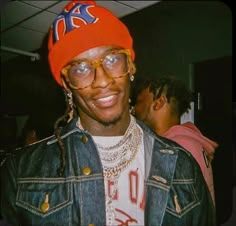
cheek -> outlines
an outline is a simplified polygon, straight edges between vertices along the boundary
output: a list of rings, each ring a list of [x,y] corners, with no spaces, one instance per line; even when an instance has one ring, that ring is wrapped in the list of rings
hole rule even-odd
[[[143,120],[147,118],[150,112],[150,106],[151,108],[150,104],[145,101],[143,101],[141,102],[137,104],[136,103],[135,109],[135,113],[136,117],[140,119],[141,120]]]
[[[121,92],[124,99],[121,101],[125,101],[125,104],[127,104],[127,102],[130,97],[130,81],[128,76],[126,76],[121,78],[120,78],[116,80],[117,90],[119,90]]]
[[[81,93],[77,91],[78,92],[74,92],[73,95],[73,100],[74,104],[78,107],[79,106],[83,106],[87,105],[87,103],[89,99],[89,95],[88,95],[85,93]]]
[[[128,75],[120,79],[123,79],[123,81],[121,81],[120,86],[129,91],[130,89],[130,87],[131,85],[129,76]]]
[[[143,104],[136,104],[135,107],[135,116],[141,120],[143,119],[143,116],[145,113],[144,114],[145,110]]]

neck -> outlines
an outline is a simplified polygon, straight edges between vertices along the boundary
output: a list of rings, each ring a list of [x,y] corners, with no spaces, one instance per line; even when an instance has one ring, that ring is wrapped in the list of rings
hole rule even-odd
[[[170,117],[167,119],[161,120],[157,123],[155,128],[154,129],[154,130],[158,135],[163,136],[171,127],[175,125],[179,125],[180,124],[180,120],[179,117]]]
[[[119,118],[118,119],[113,121],[114,122],[106,123],[100,122],[94,119],[87,116],[85,117],[82,115],[80,115],[80,122],[84,130],[85,130],[92,134],[90,135],[99,136],[123,136],[126,131],[129,125],[130,121],[130,114],[127,114],[123,115]]]

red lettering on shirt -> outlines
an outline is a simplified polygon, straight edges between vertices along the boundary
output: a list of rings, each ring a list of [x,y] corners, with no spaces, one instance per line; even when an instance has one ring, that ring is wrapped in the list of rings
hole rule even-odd
[[[114,184],[115,184],[113,180],[108,180],[108,195],[111,197],[113,193],[115,188],[114,189]],[[116,189],[115,194],[113,198],[113,200],[117,200],[118,198],[118,193]]]
[[[145,191],[143,190],[142,200],[139,207],[140,207],[140,209],[144,210],[145,206],[146,199],[145,195]]]
[[[130,215],[119,209],[115,208],[117,214],[120,215],[120,218],[115,218],[115,222],[116,221],[120,223],[116,226],[129,226],[129,223],[138,223],[136,219],[132,218]],[[124,219],[121,219],[122,218]]]
[[[129,178],[130,194],[130,199],[131,203],[133,203],[137,204],[138,198],[138,191],[139,185],[138,187],[139,180],[139,176],[137,170],[135,171],[130,171],[129,174]]]

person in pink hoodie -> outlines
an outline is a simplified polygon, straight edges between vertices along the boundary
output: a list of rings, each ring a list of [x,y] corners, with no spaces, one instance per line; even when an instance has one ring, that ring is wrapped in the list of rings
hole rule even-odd
[[[215,150],[219,145],[205,136],[204,136],[198,128],[190,121],[181,124],[181,117],[183,114],[188,112],[191,107],[192,95],[185,85],[182,81],[172,76],[163,76],[165,77],[151,78],[139,81],[136,85],[134,96],[134,106],[132,112],[137,118],[146,124],[158,135],[171,139],[182,146],[191,153],[198,163],[200,167],[212,197],[213,202],[215,203],[214,188],[213,176],[211,162],[213,159]]]

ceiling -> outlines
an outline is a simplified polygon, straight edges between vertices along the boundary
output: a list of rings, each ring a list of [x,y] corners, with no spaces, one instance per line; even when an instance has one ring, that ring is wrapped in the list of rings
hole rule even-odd
[[[53,111],[63,112],[65,108],[64,94],[61,88],[56,83],[51,75],[47,62],[47,48],[46,46],[48,30],[57,14],[59,14],[64,7],[69,1],[24,1],[0,0],[1,10],[1,78],[0,115],[27,115],[33,111],[41,111],[44,109],[53,109]],[[95,4],[103,6],[109,9],[120,18],[160,2],[161,1],[112,1],[108,0],[104,1],[97,0]]]
[[[20,55],[28,55],[32,61],[39,59],[40,55],[34,52],[40,48],[43,41],[53,20],[69,1],[10,1],[5,0],[3,9],[1,11],[1,64]],[[98,0],[96,4],[107,8],[120,18],[124,16],[135,12],[149,6],[159,2],[160,1],[109,1],[111,0],[102,1]]]

